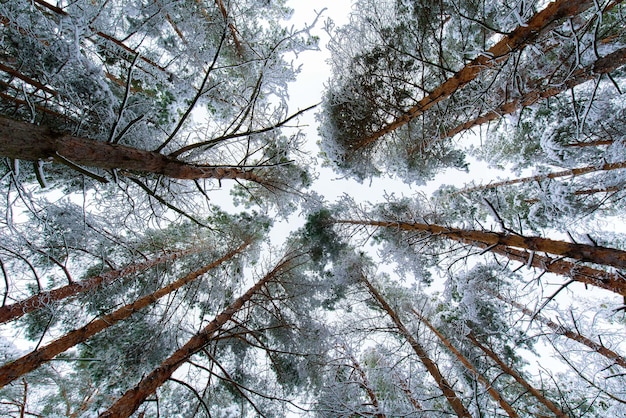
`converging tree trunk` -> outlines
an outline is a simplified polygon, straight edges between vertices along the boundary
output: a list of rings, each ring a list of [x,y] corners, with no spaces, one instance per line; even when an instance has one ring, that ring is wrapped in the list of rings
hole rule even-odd
[[[482,71],[493,66],[507,58],[510,54],[528,44],[541,35],[560,19],[577,15],[590,7],[594,2],[586,0],[569,1],[565,0],[558,0],[552,2],[544,9],[536,14],[527,22],[504,37],[487,51],[476,58],[466,65],[453,76],[442,84],[421,100],[404,114],[382,128],[353,144],[351,150],[358,150],[374,142],[384,135],[397,129],[419,116],[438,103],[447,98],[476,78]]]
[[[452,193],[453,195],[466,194],[473,192],[492,189],[505,186],[523,183],[539,182],[544,180],[570,176],[573,177],[595,172],[617,170],[622,169],[626,169],[626,162],[617,162],[615,163],[605,163],[601,165],[596,165],[564,170],[562,171],[508,180],[488,184],[459,190]]]
[[[13,320],[33,311],[39,309],[47,304],[59,301],[93,289],[100,285],[109,283],[119,278],[145,270],[157,265],[173,261],[184,256],[201,252],[207,249],[202,245],[195,245],[187,249],[169,253],[165,255],[140,263],[131,264],[119,270],[112,270],[102,274],[52,290],[39,293],[28,298],[10,305],[0,307],[0,324]]]
[[[441,390],[455,412],[460,417],[471,417],[471,415],[465,407],[450,384],[441,373],[436,363],[430,358],[425,350],[412,335],[403,323],[397,313],[391,307],[380,293],[369,281],[365,276],[361,276],[362,281],[379,306],[385,311],[403,337],[407,340],[418,357],[429,373],[433,378]]]
[[[552,254],[571,258],[576,260],[621,268],[626,268],[626,251],[612,248],[567,242],[538,237],[531,237],[497,232],[473,230],[467,230],[433,224],[424,224],[420,223],[362,220],[336,220],[332,223],[358,225],[391,228],[407,231],[424,232],[434,236],[445,238],[481,247],[485,244],[489,246],[509,246],[534,251],[541,251]]]
[[[497,108],[482,115],[472,120],[468,121],[453,128],[442,134],[439,139],[449,138],[459,133],[488,122],[496,120],[507,114],[511,114],[524,107],[530,106],[536,103],[540,100],[549,98],[594,78],[599,75],[609,73],[626,64],[626,48],[622,48],[599,59],[591,65],[577,70],[573,73],[563,82],[555,86],[541,86],[537,83],[537,89],[526,93],[522,96],[501,105]]]
[[[608,290],[626,297],[626,280],[618,273],[614,273],[589,267],[558,258],[553,259],[531,252],[524,251],[509,247],[497,246],[477,245],[482,248],[487,248],[492,252],[506,257],[509,259],[552,273],[568,277],[576,281]]]
[[[503,360],[499,358],[497,354],[481,343],[480,343],[472,331],[466,336],[472,343],[482,351],[498,365],[500,369],[512,377],[535,397],[538,401],[544,405],[559,418],[568,418],[569,416],[555,405],[554,403],[541,394],[541,392],[535,388],[518,373],[506,364]]]
[[[69,333],[34,351],[0,368],[0,387],[4,387],[8,383],[31,371],[72,347],[87,340],[96,334],[120,321],[129,317],[134,313],[154,303],[161,298],[189,283],[243,251],[253,240],[249,239],[237,248],[214,262],[177,280],[149,295],[142,297],[133,303],[124,306],[111,313],[94,320],[82,327]]]
[[[460,351],[456,349],[448,339],[437,329],[422,315],[413,308],[412,311],[420,321],[424,323],[457,358],[467,370],[471,372],[476,378],[485,388],[490,395],[510,417],[514,418],[519,416],[512,407],[491,384],[474,366]]]
[[[133,388],[129,390],[121,397],[106,411],[101,414],[100,418],[127,417],[137,410],[147,397],[156,391],[183,363],[209,343],[214,334],[225,324],[256,294],[270,281],[278,278],[283,271],[288,269],[293,260],[300,255],[288,255],[270,272],[229,305],[223,312],[218,315],[203,329],[189,340],[184,346],[177,350]]]
[[[53,132],[44,127],[0,117],[0,156],[21,160],[36,161],[52,161],[72,166],[84,166],[111,170],[116,169],[126,171],[160,175],[177,179],[214,179],[218,180],[227,179],[247,180],[264,185],[263,179],[251,171],[235,167],[207,166],[187,163],[162,154],[121,145],[72,136],[68,134]]]
[[[346,354],[350,359],[352,366],[359,376],[361,380],[361,386],[366,393],[375,411],[373,415],[377,418],[386,418],[386,415],[380,412],[380,404],[378,400],[377,396],[369,381],[365,372],[359,363],[353,355],[344,346],[344,350]]]
[[[498,292],[487,289],[487,292],[501,300],[518,309],[526,315],[538,321],[547,326],[557,334],[561,335],[584,345],[590,348],[621,367],[626,368],[626,360],[624,357],[609,349],[602,344],[594,341],[562,325],[560,325],[538,313],[535,313],[522,304],[504,296]]]
[[[586,196],[603,193],[612,193],[622,191],[624,188],[621,186],[606,186],[608,187],[603,187],[577,190],[573,192],[573,195],[578,196]],[[539,202],[542,199],[536,198],[531,198],[529,199],[524,199],[525,202],[532,204]]]

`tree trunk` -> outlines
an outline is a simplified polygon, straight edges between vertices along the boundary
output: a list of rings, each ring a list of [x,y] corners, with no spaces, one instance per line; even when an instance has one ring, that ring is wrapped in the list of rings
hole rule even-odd
[[[500,246],[492,247],[485,245],[477,245],[482,248],[489,248],[489,251],[502,255],[512,260],[556,274],[562,275],[570,278],[576,281],[608,290],[626,297],[626,280],[617,273],[612,273],[577,264],[561,259],[553,259],[513,248]]]
[[[578,85],[594,78],[599,74],[604,74],[612,72],[626,63],[626,48],[622,48],[604,57],[599,59],[593,64],[581,69],[577,70],[573,73],[563,82],[554,87],[544,86],[537,86],[537,89],[527,93],[520,97],[509,102],[503,104],[496,109],[476,118],[455,127],[442,134],[438,139],[450,138],[459,133],[472,128],[497,119],[505,115],[513,113],[524,107],[530,106],[541,100],[554,96]],[[571,146],[584,146],[575,144]]]
[[[601,193],[610,193],[622,191],[624,188],[621,186],[609,186],[607,187],[603,187],[588,189],[584,189],[573,192],[573,195],[578,196],[586,196]],[[532,198],[523,200],[527,203],[533,204],[538,202],[542,199],[536,198]]]
[[[367,376],[362,368],[354,356],[350,353],[348,351],[346,347],[344,347],[347,356],[349,357],[353,367],[359,375],[362,382],[362,387],[367,394],[373,407],[376,412],[374,414],[376,418],[386,418],[385,414],[379,412],[379,404],[378,399],[368,380]]]
[[[54,90],[38,81],[10,67],[0,63],[0,70],[9,74],[10,75],[19,79],[35,88],[43,91],[55,97],[58,93]]]
[[[156,68],[168,75],[168,77],[175,77],[175,75],[163,67],[124,44],[123,42],[111,36],[96,30],[92,27],[88,28],[95,33],[96,36],[109,41],[113,43],[128,53],[129,56],[137,56],[143,61],[151,66]],[[34,3],[57,14],[57,15],[66,17],[70,15],[62,9],[43,0],[34,0]],[[127,60],[129,58],[123,58]]]
[[[462,189],[452,193],[452,195],[465,194],[473,192],[497,188],[499,187],[522,183],[534,182],[538,182],[543,180],[569,176],[573,177],[599,171],[610,171],[626,168],[626,162],[617,162],[615,163],[607,163],[597,166],[589,166],[571,169],[550,173],[502,181],[479,186]]]
[[[77,137],[62,133],[53,132],[46,128],[27,123],[0,117],[0,155],[8,158],[33,161],[44,160],[49,160],[57,162],[68,160],[74,164],[111,170],[116,169],[134,172],[157,174],[176,179],[238,179],[252,181],[264,185],[264,180],[252,172],[232,167],[205,166],[188,163],[158,153],[135,148]]]
[[[380,307],[386,312],[397,328],[400,333],[409,343],[427,370],[434,379],[455,412],[460,417],[471,417],[471,415],[460,400],[450,384],[441,373],[436,363],[429,358],[426,351],[411,334],[402,322],[400,318],[374,286],[369,282],[365,276],[361,276],[361,279]]]
[[[214,0],[219,9],[224,19],[224,22],[227,22],[237,53],[240,58],[244,58],[243,57],[244,50],[238,36],[238,31],[233,23],[229,17],[229,15],[223,2],[223,0]],[[196,0],[198,4],[202,4],[201,0]]]
[[[521,385],[535,397],[538,401],[544,405],[559,418],[568,418],[569,416],[555,405],[555,404],[544,396],[535,388],[531,385],[518,373],[510,367],[502,360],[497,355],[497,354],[479,342],[473,332],[470,332],[467,336],[469,340],[473,342],[475,346],[481,350],[496,363],[497,363],[501,370],[508,374],[512,377]]]
[[[183,277],[149,295],[142,297],[133,303],[124,306],[109,314],[94,320],[81,328],[77,329],[26,355],[0,368],[0,388],[21,376],[31,371],[72,347],[87,340],[94,335],[122,320],[127,318],[137,311],[148,306],[163,297],[191,282],[207,272],[233,257],[245,249],[253,241],[249,239],[236,249],[210,264]]]
[[[495,232],[472,230],[466,230],[433,224],[412,223],[406,222],[346,220],[335,220],[334,223],[373,226],[400,229],[398,230],[425,232],[433,236],[437,236],[484,248],[483,244],[494,247],[498,245],[515,247],[531,251],[540,251],[560,256],[568,257],[576,260],[621,268],[626,268],[626,251],[612,248],[567,242],[538,237],[531,237]]]
[[[511,418],[518,417],[520,416],[514,411],[512,407],[491,384],[460,351],[456,349],[448,339],[438,330],[422,315],[414,309],[411,311],[417,316],[419,320],[425,324],[458,359],[477,379],[485,388],[490,395]]]
[[[564,18],[578,14],[589,8],[594,2],[587,0],[559,0],[551,2],[545,9],[534,15],[524,26],[519,26],[512,32],[504,37],[487,51],[476,58],[466,65],[452,77],[439,86],[404,114],[382,128],[366,137],[361,139],[352,146],[352,150],[358,150],[374,142],[384,135],[397,129],[419,116],[438,103],[447,98],[473,80],[484,70],[493,66],[507,58],[511,53],[520,49],[552,27],[554,23]]]
[[[569,143],[566,145],[569,147],[591,147],[600,146],[611,145],[616,141],[613,139],[603,139],[605,140],[600,140],[584,141]]]
[[[112,270],[102,274],[49,291],[39,293],[19,302],[13,304],[0,307],[0,324],[13,320],[38,309],[49,303],[56,302],[64,299],[93,289],[100,285],[109,283],[117,279],[149,268],[160,264],[172,261],[184,256],[204,251],[206,248],[202,246],[194,246],[187,249],[174,252],[140,263],[136,263],[128,266],[120,270]]]
[[[121,397],[106,411],[99,416],[102,418],[127,417],[137,410],[147,397],[156,391],[183,363],[209,343],[213,335],[226,323],[256,294],[262,289],[265,284],[274,279],[286,268],[297,255],[284,259],[269,273],[259,281],[212,320],[205,328],[195,335],[182,347],[176,351],[133,388],[129,390]]]
[[[558,324],[547,318],[537,313],[534,313],[523,305],[494,291],[487,289],[487,291],[493,296],[507,303],[523,312],[526,315],[537,320],[551,329],[557,334],[561,335],[578,342],[590,348],[594,351],[600,354],[621,367],[626,368],[626,359],[620,355],[601,344],[594,341],[568,328]]]

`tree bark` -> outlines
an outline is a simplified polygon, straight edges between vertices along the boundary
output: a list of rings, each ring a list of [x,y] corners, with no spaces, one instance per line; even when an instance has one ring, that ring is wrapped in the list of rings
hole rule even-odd
[[[438,330],[422,315],[413,308],[412,311],[420,321],[424,323],[457,358],[463,365],[466,369],[470,371],[485,388],[490,395],[511,418],[519,417],[519,416],[512,407],[491,384],[474,366],[460,351],[456,349],[448,339]]]
[[[225,324],[256,294],[262,289],[265,284],[274,279],[286,268],[296,256],[291,256],[284,259],[269,273],[255,284],[212,320],[205,328],[195,335],[182,347],[176,351],[133,388],[129,390],[121,397],[106,411],[100,414],[100,418],[127,417],[137,410],[147,397],[156,391],[183,363],[209,343],[213,335]]]
[[[348,352],[348,349],[344,347],[347,356],[349,357],[353,367],[359,375],[362,382],[362,387],[367,394],[374,409],[376,411],[373,415],[377,418],[386,418],[386,415],[379,411],[379,404],[377,396],[370,384],[366,374],[359,363],[356,359],[352,354]]]
[[[522,311],[526,315],[537,320],[551,329],[557,334],[561,335],[584,345],[590,348],[621,367],[626,368],[626,359],[620,355],[601,344],[594,341],[568,328],[558,324],[551,320],[537,313],[535,313],[521,304],[494,291],[487,289],[488,293],[497,298]]]
[[[361,276],[361,279],[380,307],[385,311],[397,328],[400,333],[409,343],[416,354],[427,370],[434,379],[455,412],[460,417],[471,417],[471,415],[460,400],[450,384],[441,373],[437,365],[433,360],[429,358],[426,351],[412,335],[403,323],[400,318],[374,286],[369,282],[365,276]]]
[[[236,249],[210,264],[183,277],[147,296],[142,297],[133,303],[126,305],[111,313],[94,320],[82,327],[69,333],[34,351],[12,362],[0,367],[0,388],[23,375],[37,368],[44,363],[74,346],[85,341],[94,335],[120,321],[129,317],[135,312],[150,305],[159,299],[186,285],[217,266],[233,257],[245,249],[253,241],[249,239]]]
[[[452,193],[452,195],[465,194],[473,192],[497,188],[499,187],[522,183],[534,182],[538,182],[543,180],[569,176],[573,177],[599,171],[609,171],[621,169],[626,169],[626,162],[617,162],[615,163],[607,163],[597,166],[589,166],[571,169],[550,173],[514,179],[497,182],[479,186],[462,189]]]
[[[512,377],[521,385],[535,397],[538,401],[544,405],[559,418],[568,418],[569,416],[555,405],[555,404],[544,396],[518,373],[497,356],[497,354],[479,342],[473,332],[470,332],[467,337],[472,343],[486,354],[490,358],[506,373]]]
[[[601,187],[589,189],[583,189],[574,191],[572,195],[579,196],[587,196],[595,194],[604,193],[612,193],[622,191],[624,188],[621,186],[610,186],[606,187]],[[525,202],[532,204],[539,202],[542,199],[536,198],[532,198],[530,199],[524,199]]]
[[[561,19],[579,14],[590,7],[594,2],[587,0],[558,0],[552,2],[544,9],[532,17],[525,25],[517,27],[513,32],[505,36],[485,53],[480,55],[462,68],[454,76],[443,83],[404,114],[377,131],[353,144],[350,150],[355,151],[371,144],[387,133],[391,132],[408,123],[438,103],[447,98],[476,78],[484,69],[492,67],[505,59],[512,53],[520,49],[552,27],[554,23]]]
[[[529,237],[504,233],[461,229],[433,224],[412,223],[406,222],[346,220],[335,220],[334,223],[393,228],[405,231],[412,231],[425,232],[434,236],[439,236],[467,244],[484,248],[483,244],[490,246],[507,246],[519,248],[531,251],[540,251],[581,261],[622,268],[626,268],[626,251],[612,248],[567,242],[538,237]]]
[[[0,306],[0,324],[13,320],[38,309],[49,303],[56,302],[64,299],[93,289],[100,285],[109,283],[117,279],[149,268],[160,264],[172,261],[184,256],[204,251],[206,248],[202,246],[194,246],[187,249],[174,252],[140,263],[132,264],[120,270],[112,270],[79,282],[74,282],[68,285],[52,290],[39,293],[28,298],[10,305]]]
[[[513,248],[500,246],[492,247],[485,245],[477,245],[482,248],[489,248],[489,251],[502,255],[512,260],[520,262],[543,270],[549,272],[565,276],[582,283],[602,288],[626,297],[626,280],[617,273],[612,273],[577,264],[561,259],[553,259],[540,255],[519,250]]]
[[[578,142],[568,143],[567,146],[570,147],[591,147],[600,146],[611,145],[616,141],[613,139],[604,139],[602,140],[582,141]]]
[[[264,185],[264,180],[252,172],[233,167],[207,166],[188,163],[158,153],[135,148],[77,137],[62,133],[53,132],[46,128],[27,123],[0,117],[0,155],[8,158],[33,161],[48,160],[59,162],[69,159],[73,164],[112,170],[116,169],[142,173],[157,174],[176,179],[236,179],[252,181]]]
[[[451,129],[441,135],[438,139],[450,138],[459,133],[472,128],[497,119],[507,114],[511,114],[524,107],[530,106],[543,99],[549,98],[594,78],[598,75],[612,72],[626,63],[626,48],[622,48],[604,57],[599,59],[594,63],[584,68],[577,70],[572,74],[563,82],[555,86],[549,87],[544,87],[538,86],[536,90],[529,92],[518,98],[503,104],[496,109],[474,119],[466,122]],[[574,144],[570,146],[584,146]]]
[[[138,56],[140,60],[158,69],[168,75],[168,77],[175,77],[175,75],[163,67],[124,44],[123,42],[111,36],[99,31],[92,27],[89,27],[95,34],[97,36],[113,43],[125,51],[131,56]],[[50,4],[46,1],[42,0],[33,0],[36,4],[55,13],[60,16],[69,16],[69,14],[62,9],[56,6]]]

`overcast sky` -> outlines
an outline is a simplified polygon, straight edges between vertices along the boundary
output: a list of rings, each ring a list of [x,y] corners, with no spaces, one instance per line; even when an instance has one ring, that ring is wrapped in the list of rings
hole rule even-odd
[[[320,51],[311,51],[299,55],[297,62],[301,64],[301,71],[296,82],[290,85],[290,114],[320,101],[324,86],[330,75],[330,69],[327,61],[330,56],[326,48],[329,38],[323,29],[325,20],[331,18],[337,28],[347,23],[352,6],[352,0],[324,0],[312,2],[299,0],[289,0],[288,5],[295,10],[293,16],[287,24],[291,24],[297,29],[313,22],[317,12],[325,9],[312,33],[320,37]],[[450,169],[425,187],[416,187],[388,178],[379,178],[360,184],[353,180],[342,180],[338,174],[327,168],[317,167],[316,170],[320,176],[315,188],[331,202],[348,191],[357,200],[381,201],[385,193],[392,193],[410,195],[419,189],[429,193],[437,189],[441,183],[461,186],[469,181],[469,175]],[[319,139],[314,115],[317,110],[313,110],[300,118],[300,123],[307,126],[304,130],[307,136],[308,149],[315,155],[320,151],[316,144]],[[493,178],[506,174],[492,170],[476,170],[475,163],[471,175],[473,179]]]

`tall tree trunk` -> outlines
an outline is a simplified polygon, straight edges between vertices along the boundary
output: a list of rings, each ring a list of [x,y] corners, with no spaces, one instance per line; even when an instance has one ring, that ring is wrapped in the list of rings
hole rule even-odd
[[[578,85],[594,78],[598,75],[612,72],[626,63],[626,48],[622,48],[600,59],[588,66],[577,70],[573,73],[563,82],[555,86],[537,86],[536,90],[528,92],[522,96],[511,101],[501,105],[497,108],[483,115],[455,127],[442,134],[438,139],[442,139],[449,138],[459,133],[472,128],[497,119],[507,114],[511,114],[524,107],[530,106],[541,100],[554,96]]]
[[[570,147],[577,147],[581,148],[588,147],[603,146],[607,145],[611,145],[616,141],[613,139],[605,139],[601,140],[583,141],[578,142],[568,143],[567,146]]]
[[[419,116],[438,103],[447,98],[476,78],[483,70],[494,66],[508,57],[511,53],[516,51],[528,44],[551,28],[554,23],[564,18],[576,15],[589,8],[594,2],[587,0],[558,0],[551,2],[545,9],[534,15],[524,26],[519,26],[509,34],[505,36],[485,53],[480,55],[462,68],[452,77],[443,83],[404,114],[382,128],[366,137],[361,139],[352,146],[352,150],[358,150],[374,142],[384,135],[397,129]]]
[[[460,417],[471,417],[471,415],[465,407],[450,384],[441,373],[437,365],[433,360],[429,358],[426,351],[412,335],[403,323],[400,318],[374,286],[369,282],[365,276],[361,276],[361,279],[380,307],[385,311],[397,328],[400,333],[409,343],[414,351],[429,373],[434,379],[455,412]]]
[[[159,174],[167,177],[179,179],[238,179],[251,181],[261,184],[265,183],[261,178],[252,172],[233,167],[206,166],[187,163],[158,153],[135,148],[77,137],[62,133],[53,132],[46,128],[27,123],[0,117],[0,156],[16,159],[33,161],[48,160],[59,162],[70,161],[74,164],[105,169],[117,169],[143,173]]]
[[[497,298],[522,311],[526,315],[537,320],[551,329],[557,334],[561,335],[578,342],[590,348],[594,351],[600,354],[621,367],[626,368],[626,360],[624,357],[609,349],[600,343],[598,343],[568,328],[558,324],[540,314],[533,312],[524,305],[504,296],[497,292],[487,289],[488,293]]]
[[[184,346],[177,350],[148,375],[139,382],[134,388],[129,390],[121,397],[106,411],[100,415],[101,418],[122,417],[127,417],[137,410],[147,397],[153,393],[186,361],[210,342],[214,334],[225,324],[256,294],[262,289],[265,284],[278,277],[284,269],[288,268],[291,263],[298,255],[290,255],[282,260],[273,270],[255,284],[217,316],[202,330],[191,338]]]
[[[626,251],[612,248],[567,242],[538,237],[531,237],[495,232],[472,230],[467,230],[433,224],[429,224],[402,222],[357,220],[335,220],[334,223],[392,228],[407,231],[425,232],[433,236],[437,236],[484,248],[483,244],[490,246],[509,246],[532,251],[540,251],[560,256],[568,257],[576,260],[621,268],[626,268]]]
[[[126,305],[110,314],[101,317],[76,330],[72,331],[44,346],[12,362],[0,367],[0,388],[21,376],[31,371],[72,347],[83,342],[103,330],[130,316],[134,313],[187,284],[243,251],[253,241],[249,239],[236,249],[210,264],[183,277],[149,295],[142,297],[133,303]]]
[[[19,79],[37,89],[48,93],[53,96],[56,96],[58,93],[54,90],[38,81],[24,74],[19,71],[12,68],[1,63],[0,64],[0,70],[9,74],[10,75]]]
[[[219,9],[223,17],[225,22],[227,22],[237,53],[240,58],[244,58],[243,57],[244,50],[238,36],[238,31],[235,26],[232,22],[230,18],[227,10],[224,4],[223,0],[214,0]],[[198,4],[202,4],[201,0],[196,0]]]
[[[356,359],[348,350],[344,345],[344,350],[349,358],[355,371],[357,372],[360,378],[362,383],[362,387],[368,396],[373,407],[376,412],[373,414],[377,418],[386,418],[386,415],[380,412],[379,409],[380,408],[377,396],[370,384],[366,374],[359,363]]]
[[[543,180],[569,176],[573,177],[599,171],[609,171],[621,169],[626,169],[626,162],[618,162],[614,163],[607,163],[597,166],[596,165],[564,170],[562,171],[508,180],[497,182],[479,186],[466,188],[453,192],[452,195],[467,194],[473,192],[492,189],[504,186],[523,183],[538,182]]]
[[[168,77],[175,77],[175,75],[163,67],[124,44],[123,42],[111,36],[96,30],[92,27],[89,29],[94,32],[97,37],[110,41],[125,51],[131,56],[137,56],[143,61],[151,66],[156,68],[168,75]],[[49,3],[44,0],[34,0],[34,3],[60,16],[66,17],[70,15],[62,9]]]
[[[568,418],[568,415],[560,409],[551,401],[544,396],[518,373],[499,358],[497,354],[481,343],[477,339],[473,332],[471,332],[466,336],[473,343],[499,366],[501,370],[508,374],[512,377],[521,385],[535,397],[538,401],[544,405],[559,418]]]
[[[609,186],[607,187],[603,187],[577,190],[573,192],[573,195],[578,196],[585,196],[602,193],[610,193],[622,191],[624,188],[621,186]],[[524,199],[525,202],[532,204],[539,202],[542,199],[536,198],[532,198],[530,199]]]
[[[13,320],[38,309],[50,303],[59,301],[93,289],[100,285],[109,283],[119,278],[142,271],[154,266],[175,260],[184,256],[201,252],[206,250],[206,247],[195,245],[187,249],[174,252],[143,262],[132,264],[120,270],[112,270],[102,274],[52,290],[39,293],[19,302],[13,304],[0,307],[0,324]]]
[[[592,268],[560,259],[553,259],[530,252],[523,251],[508,247],[497,246],[477,245],[482,248],[487,248],[492,252],[502,255],[508,258],[545,271],[565,276],[582,283],[598,287],[621,295],[626,297],[626,280],[618,274]]]
[[[422,315],[413,308],[412,311],[420,321],[424,323],[457,358],[477,379],[485,388],[490,395],[511,418],[518,417],[519,416],[512,407],[491,384],[474,366],[460,351],[456,349],[448,339],[437,329]]]

